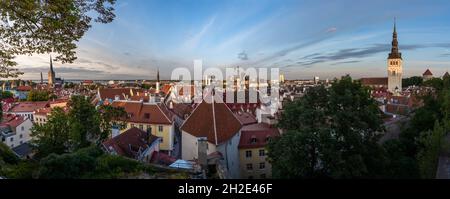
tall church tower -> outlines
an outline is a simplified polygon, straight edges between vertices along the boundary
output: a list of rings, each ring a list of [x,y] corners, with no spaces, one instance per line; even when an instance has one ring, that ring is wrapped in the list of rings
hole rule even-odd
[[[48,84],[49,86],[53,86],[55,82],[55,73],[53,69],[52,59],[50,55],[50,69],[48,73]]]
[[[160,79],[159,72],[159,68],[157,68],[157,76],[156,89],[156,93],[159,93],[160,91]]]
[[[399,52],[397,36],[396,27],[396,23],[394,20],[394,27],[392,45],[391,51],[389,54],[387,62],[388,66],[388,90],[393,93],[401,92],[402,88],[402,57],[400,52]]]

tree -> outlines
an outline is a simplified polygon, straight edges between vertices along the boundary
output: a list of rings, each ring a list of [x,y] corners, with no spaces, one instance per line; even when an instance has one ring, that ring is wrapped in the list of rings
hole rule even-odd
[[[43,125],[34,125],[31,130],[31,135],[34,139],[32,141],[32,145],[36,147],[37,151],[36,157],[44,157],[52,153],[61,154],[69,152],[71,143],[69,135],[70,131],[70,127],[69,118],[63,109],[59,107],[55,107],[52,111],[47,122]]]
[[[100,129],[100,117],[98,112],[85,96],[76,95],[72,97],[69,103],[70,110],[68,115],[70,123],[70,135],[74,149],[78,149],[86,147],[92,144],[100,144],[102,140],[102,133]]]
[[[2,0],[0,3],[0,70],[0,77],[4,78],[11,77],[16,77],[23,73],[14,68],[17,64],[13,60],[16,55],[39,53],[40,54],[54,52],[59,54],[55,59],[64,62],[72,63],[76,58],[75,54],[76,44],[90,27],[93,16],[95,16],[95,22],[106,23],[110,22],[115,18],[113,6],[116,0],[60,0],[56,1],[16,0]]]
[[[101,105],[98,109],[100,116],[101,121],[100,123],[100,127],[102,131],[102,136],[101,134],[100,140],[102,141],[109,137],[109,134],[110,136],[112,130],[112,126],[115,126],[119,128],[119,129],[123,129],[125,127],[126,123],[121,120],[122,118],[126,118],[127,114],[124,108],[122,107],[115,107],[108,105]]]
[[[281,117],[279,127],[288,131],[268,145],[269,157],[272,163],[275,177],[290,178],[303,178],[320,177],[343,178],[368,177],[382,177],[386,160],[382,147],[377,144],[378,137],[377,132],[383,132],[381,116],[375,101],[370,96],[370,92],[358,82],[354,82],[348,75],[335,82],[328,90],[320,86],[309,90],[303,98],[287,106]]]
[[[386,176],[390,178],[411,179],[415,179],[420,178],[419,168],[415,157],[411,157],[408,151],[408,146],[404,144],[401,140],[393,139],[385,142],[383,145],[384,150],[387,157]]]
[[[32,90],[28,93],[27,97],[27,101],[46,101],[50,99],[50,95],[52,95],[54,94],[50,93],[47,91]]]
[[[1,91],[0,94],[1,94],[0,99],[4,99],[13,98],[14,97],[13,93],[12,93],[8,91]]]
[[[422,77],[418,76],[412,76],[414,77],[410,77],[408,78],[402,79],[402,86],[406,88],[406,87],[413,86],[418,86],[422,85],[423,79]]]
[[[425,132],[421,135],[420,141],[424,146],[419,152],[417,157],[422,178],[435,178],[437,166],[438,166],[439,156],[444,149],[446,149],[445,135],[446,135],[445,131],[438,121],[436,121],[433,131],[429,131]]]

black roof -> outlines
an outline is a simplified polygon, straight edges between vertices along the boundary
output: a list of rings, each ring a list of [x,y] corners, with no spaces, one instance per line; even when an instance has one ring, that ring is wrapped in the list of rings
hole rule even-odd
[[[32,152],[32,148],[30,144],[28,143],[24,143],[20,145],[16,147],[15,147],[12,149],[16,154],[18,156],[21,158],[26,156],[30,154]]]

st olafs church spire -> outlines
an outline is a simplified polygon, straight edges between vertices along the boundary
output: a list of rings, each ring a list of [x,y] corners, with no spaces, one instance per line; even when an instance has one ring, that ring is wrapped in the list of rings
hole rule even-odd
[[[401,54],[399,51],[398,42],[398,40],[396,28],[396,21],[394,18],[394,26],[393,35],[392,44],[391,53],[389,53],[389,59],[402,59]]]
[[[48,85],[52,87],[54,85],[55,81],[55,73],[53,69],[52,58],[50,54],[50,69],[48,73]]]
[[[157,76],[156,89],[156,93],[159,93],[160,91],[160,87],[159,89],[160,85],[160,81],[159,68],[157,68]]]
[[[396,27],[396,20],[394,19],[393,35],[392,42],[391,52],[389,53],[387,63],[388,61],[388,90],[393,93],[396,94],[400,94],[398,93],[402,91],[402,70],[403,72],[402,64],[403,60],[402,59],[402,55],[399,51],[398,42],[398,37]]]

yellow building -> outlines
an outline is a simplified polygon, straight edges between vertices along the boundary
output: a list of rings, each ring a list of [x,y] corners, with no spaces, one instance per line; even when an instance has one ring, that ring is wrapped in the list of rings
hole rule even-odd
[[[121,133],[133,127],[136,127],[142,130],[149,132],[153,135],[161,138],[160,149],[161,150],[169,152],[169,154],[173,151],[174,147],[174,142],[175,138],[174,131],[172,116],[168,112],[163,110],[165,108],[155,103],[146,103],[138,101],[114,101],[112,104],[113,107],[123,107],[127,113],[126,128],[121,131]]]
[[[272,178],[272,167],[267,158],[267,151],[265,148],[269,140],[279,135],[278,129],[270,127],[268,124],[263,123],[255,124],[244,126],[241,131],[241,135],[239,145],[240,174],[241,178],[252,179],[257,179]]]

